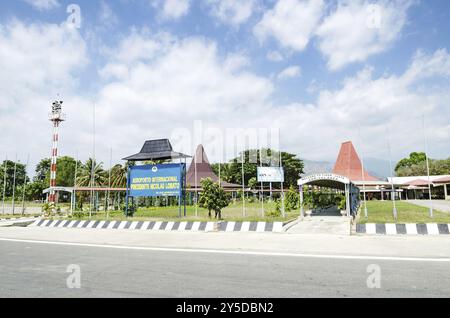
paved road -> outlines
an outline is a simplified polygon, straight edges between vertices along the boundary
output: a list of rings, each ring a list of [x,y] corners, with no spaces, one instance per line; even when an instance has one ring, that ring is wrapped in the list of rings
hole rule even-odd
[[[450,262],[431,261],[377,260],[301,257],[264,255],[230,254],[210,252],[201,253],[187,251],[155,250],[45,244],[39,243],[7,241],[1,240],[0,245],[0,297],[354,297],[450,297]],[[66,280],[69,275],[66,271],[69,264],[79,265],[81,269],[81,289],[70,289],[66,287]],[[378,264],[381,269],[381,289],[369,289],[366,282],[368,277],[367,268],[371,264]]]
[[[445,212],[450,212],[450,201],[440,200],[433,200],[432,203],[433,208],[440,211]],[[429,200],[410,200],[407,202],[420,206],[424,207],[428,207],[431,205],[430,204]]]

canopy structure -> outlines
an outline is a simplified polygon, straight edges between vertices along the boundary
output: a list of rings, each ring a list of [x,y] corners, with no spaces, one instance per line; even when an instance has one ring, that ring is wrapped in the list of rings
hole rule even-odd
[[[305,185],[329,188],[339,190],[345,193],[346,200],[346,204],[347,216],[355,216],[359,207],[359,188],[353,184],[351,180],[347,177],[331,173],[324,173],[322,174],[317,174],[304,177],[298,180],[299,191],[300,193],[301,213],[302,217],[304,215],[303,204],[303,189]]]
[[[195,155],[193,158],[187,173],[186,180],[187,178],[187,185],[192,188],[197,189],[201,188],[201,180],[204,179],[209,178],[213,181],[220,184],[223,188],[230,189],[238,189],[242,187],[241,185],[229,183],[225,181],[219,179],[219,178],[213,171],[207,156],[204,149],[203,145],[198,145]]]
[[[168,139],[160,139],[158,140],[150,140],[145,142],[141,150],[138,154],[132,155],[122,159],[128,161],[143,161],[166,160],[171,160],[184,158],[188,158],[192,157],[185,154],[173,151],[172,145]]]

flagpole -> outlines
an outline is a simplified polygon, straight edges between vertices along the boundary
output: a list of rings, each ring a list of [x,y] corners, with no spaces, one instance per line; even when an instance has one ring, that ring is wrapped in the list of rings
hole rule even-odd
[[[25,170],[25,174],[22,192],[22,217],[25,213],[25,192],[27,185],[27,175],[26,171],[29,165],[30,156],[28,153],[27,160]]]
[[[391,178],[391,198],[393,202],[393,212],[394,220],[397,221],[398,213],[397,214],[395,195],[395,189],[394,184],[393,173],[392,158],[390,140],[389,131],[386,125],[386,132],[388,145],[389,159],[390,170]]]
[[[112,164],[112,157],[113,151],[111,147],[110,152],[110,162],[109,167],[110,167],[109,171],[108,180],[108,186],[107,195],[106,204],[107,220],[109,217],[109,204],[110,196],[111,182]]]
[[[90,181],[91,189],[90,193],[91,195],[89,216],[90,220],[92,218],[93,206],[95,204],[94,191],[94,184],[95,180],[94,180],[95,160],[95,145],[96,141],[95,136],[96,131],[95,130],[95,116],[96,106],[94,102],[93,104],[93,155],[91,159],[91,183]]]
[[[221,187],[221,164],[219,160],[218,166],[218,170],[219,174],[218,178],[219,176],[219,187]]]
[[[197,176],[197,154],[199,153],[196,153],[194,157],[194,165],[195,183],[195,216],[198,217],[198,193]]]
[[[423,114],[422,116],[422,120],[423,132],[425,149],[426,163],[427,172],[427,176],[428,180],[427,181],[428,185],[429,197],[429,214],[430,218],[433,218],[433,207],[431,190],[430,175],[429,159],[428,154],[428,144],[426,135],[425,124],[425,119]]]
[[[364,153],[362,147],[363,144],[362,139],[360,127],[359,123],[358,126],[358,133],[361,145],[361,155],[362,173],[363,191],[364,212],[364,213],[366,220],[368,217],[367,202],[366,195],[365,180],[365,176],[364,157]]]
[[[15,191],[16,181],[17,163],[17,155],[16,153],[14,166],[13,179],[13,185],[12,202],[12,215],[16,214],[15,213]]]
[[[4,176],[3,191],[2,208],[2,214],[5,214],[5,200],[6,190],[7,172],[7,165],[8,157],[6,153],[6,158],[4,164]]]
[[[284,194],[284,182],[281,182],[281,193],[282,209],[282,213],[283,219],[285,216],[285,208],[284,199],[285,201]],[[280,173],[282,169],[282,153],[281,148],[279,153],[279,157]],[[284,178],[284,174],[282,177]]]
[[[76,152],[76,160],[74,176],[74,180],[72,196],[71,213],[72,215],[76,207],[76,190],[77,182],[76,182],[78,170],[78,164],[79,158],[78,149]]]
[[[244,167],[245,155],[245,151],[244,149],[241,156],[242,174],[242,194],[243,212],[243,216],[245,219],[246,215],[245,200],[245,180]]]
[[[263,183],[261,180],[261,214],[263,218],[264,216],[264,192]],[[260,167],[262,167],[262,161],[263,163],[262,156],[262,148],[260,148]]]

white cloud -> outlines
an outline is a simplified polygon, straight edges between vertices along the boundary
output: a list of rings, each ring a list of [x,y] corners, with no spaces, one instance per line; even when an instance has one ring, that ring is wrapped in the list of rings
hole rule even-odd
[[[104,26],[105,26],[109,28],[115,26],[119,21],[118,17],[117,16],[111,7],[103,0],[102,0],[100,4],[100,8],[99,19],[103,27]]]
[[[217,18],[223,23],[231,25],[237,26],[247,21],[251,17],[253,13],[256,8],[256,0],[206,0],[206,2],[210,7],[210,14]]]
[[[157,8],[158,8],[160,17],[165,20],[174,20],[179,19],[184,16],[188,14],[191,4],[191,0],[153,0],[152,5]]]
[[[44,11],[53,9],[59,6],[60,6],[58,0],[23,0],[37,9],[41,11]]]
[[[324,10],[324,2],[321,0],[278,0],[274,8],[266,12],[261,21],[254,27],[254,33],[260,42],[264,42],[267,38],[272,37],[276,39],[282,47],[299,51],[303,51],[308,44],[319,22]]]
[[[277,78],[281,80],[291,78],[299,77],[301,74],[301,68],[298,66],[289,66],[283,70],[278,74]]]
[[[284,58],[282,54],[278,51],[271,51],[267,53],[267,59],[273,62],[280,62],[284,60]]]
[[[35,161],[50,154],[51,127],[46,118],[51,102],[57,93],[61,93],[68,119],[61,127],[60,154],[74,155],[78,149],[82,160],[89,156],[92,148],[91,123],[92,102],[97,102],[97,154],[100,160],[108,162],[109,148],[113,147],[115,160],[138,151],[143,140],[171,136],[174,128],[182,127],[191,128],[194,120],[201,119],[207,125],[218,128],[281,127],[281,148],[308,158],[325,160],[335,158],[341,141],[352,138],[358,146],[358,125],[361,125],[365,156],[387,158],[385,122],[394,132],[391,140],[394,158],[399,158],[411,151],[420,150],[422,145],[421,118],[422,113],[432,128],[428,130],[429,146],[432,157],[448,155],[448,142],[450,135],[450,56],[445,48],[432,53],[417,52],[403,74],[375,77],[371,68],[365,68],[357,74],[346,79],[335,88],[327,90],[318,85],[317,99],[308,104],[299,102],[281,106],[274,97],[274,82],[249,70],[250,58],[242,53],[223,54],[214,41],[201,38],[177,38],[169,34],[148,32],[144,30],[132,31],[111,49],[108,61],[100,72],[105,80],[94,87],[100,87],[89,96],[76,85],[79,78],[77,72],[85,67],[88,59],[84,41],[76,31],[53,25],[26,25],[17,22],[0,26],[0,124],[4,133],[0,135],[0,148],[11,156],[17,151],[22,159],[29,151]],[[194,153],[192,142],[185,136],[185,149],[187,153]],[[206,150],[210,149],[211,141],[206,141]],[[211,155],[211,161],[219,159]]]
[[[383,0],[377,1],[375,6],[370,1],[362,0],[343,0],[338,2],[337,9],[324,19],[317,31],[317,35],[319,38],[319,48],[322,53],[328,60],[328,67],[332,70],[337,70],[349,64],[357,62],[363,62],[370,56],[386,51],[398,38],[407,20],[407,10],[412,5],[412,0]]]
[[[79,79],[79,73],[88,62],[85,42],[74,28],[47,24],[33,24],[27,25],[17,21],[5,25],[0,23],[0,89],[0,126],[3,132],[0,136],[0,149],[9,153],[10,158],[17,152],[23,163],[28,152],[34,161],[50,155],[51,142],[50,138],[51,130],[47,117],[52,101],[57,98],[59,92],[63,99],[70,102],[65,109],[72,112],[82,111],[83,103],[79,102],[80,98],[73,98]],[[71,142],[81,136],[77,132],[82,131],[83,120],[78,127],[73,127]],[[67,143],[62,146],[63,151],[68,148]]]
[[[340,142],[351,139],[361,148],[358,126],[361,126],[361,133],[364,144],[363,150],[368,157],[388,158],[386,130],[391,130],[391,144],[394,159],[403,157],[410,152],[423,150],[422,114],[429,124],[427,134],[430,144],[430,156],[435,157],[448,156],[448,141],[450,137],[450,95],[449,91],[450,63],[450,54],[445,50],[439,50],[432,54],[419,54],[415,56],[407,70],[399,76],[392,75],[374,78],[372,68],[366,68],[354,76],[346,79],[337,90],[321,90],[315,103],[310,105],[292,104],[279,110],[277,118],[282,126],[292,128],[285,140],[289,147],[315,159],[335,158]],[[439,85],[435,84],[441,78],[445,79]],[[311,133],[319,129],[318,133]],[[302,135],[309,138],[301,138]]]

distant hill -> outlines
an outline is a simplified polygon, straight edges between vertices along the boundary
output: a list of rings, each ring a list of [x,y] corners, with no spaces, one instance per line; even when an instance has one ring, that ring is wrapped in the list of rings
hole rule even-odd
[[[304,163],[304,175],[316,174],[321,173],[328,173],[332,171],[333,167],[334,164],[329,162],[323,161],[315,161],[304,159],[302,159]]]

